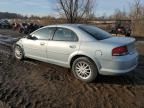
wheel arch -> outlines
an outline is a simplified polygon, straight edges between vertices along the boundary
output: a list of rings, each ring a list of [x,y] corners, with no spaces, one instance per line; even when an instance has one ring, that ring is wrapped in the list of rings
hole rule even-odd
[[[95,57],[91,57],[87,55],[83,54],[76,54],[78,55],[74,55],[70,60],[70,65],[69,63],[70,67],[71,68],[74,61],[75,60],[80,57],[86,57],[92,61],[96,66],[98,70],[99,73],[100,67],[101,67],[99,61],[98,63],[98,59],[97,61]],[[95,59],[95,60],[94,61],[94,59]]]
[[[23,45],[21,40],[17,41],[13,46],[14,49],[15,47],[16,46],[20,46],[23,50]]]

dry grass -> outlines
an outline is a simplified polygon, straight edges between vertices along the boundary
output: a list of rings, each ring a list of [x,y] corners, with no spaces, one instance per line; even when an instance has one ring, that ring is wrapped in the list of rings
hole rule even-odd
[[[144,37],[144,20],[138,20],[140,21],[135,21],[133,24],[133,29],[132,27],[133,31],[132,29],[133,33],[134,36]]]
[[[132,35],[134,36],[143,37],[144,35],[144,27],[143,29],[144,25],[144,18],[143,20],[139,20],[132,22]],[[44,25],[44,26],[47,25],[59,24],[63,24],[68,23],[66,19],[41,19],[39,22],[39,24]],[[87,21],[82,20],[80,23],[88,24],[95,25],[100,28],[109,32],[110,31],[111,31],[113,24],[105,23],[97,23],[99,24],[95,23],[94,23]]]

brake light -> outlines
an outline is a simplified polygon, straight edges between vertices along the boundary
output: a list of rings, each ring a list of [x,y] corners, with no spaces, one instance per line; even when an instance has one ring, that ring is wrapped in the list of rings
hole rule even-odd
[[[128,54],[128,50],[126,46],[120,46],[122,47],[117,47],[112,50],[112,56],[122,56]]]

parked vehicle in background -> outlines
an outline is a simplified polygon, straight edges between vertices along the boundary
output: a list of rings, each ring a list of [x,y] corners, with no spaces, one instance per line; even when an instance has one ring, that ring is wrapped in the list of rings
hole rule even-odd
[[[131,20],[117,20],[114,27],[112,29],[110,33],[114,34],[118,35],[116,34],[121,34],[126,36],[130,36],[131,34]]]
[[[138,54],[135,48],[135,40],[134,38],[118,37],[113,37],[108,33],[94,26],[85,25],[79,24],[67,24],[63,25],[53,25],[44,27],[37,30],[21,39],[16,43],[14,47],[15,57],[20,60],[21,60],[26,57],[50,63],[69,68],[71,68],[72,71],[75,77],[83,81],[88,82],[94,81],[98,74],[107,75],[114,75],[126,73],[131,71],[136,68],[137,64]]]
[[[31,23],[19,23],[21,24],[16,24],[16,27],[15,25],[16,30],[17,30],[21,33],[25,34],[29,34],[38,29],[42,27],[42,26],[37,24]]]
[[[9,20],[0,20],[0,28],[4,29],[8,29],[11,28],[11,24],[7,21]]]

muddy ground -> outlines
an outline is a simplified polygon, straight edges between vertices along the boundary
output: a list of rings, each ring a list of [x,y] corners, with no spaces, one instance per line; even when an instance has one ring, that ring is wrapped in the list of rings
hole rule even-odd
[[[0,43],[1,41],[0,48],[0,108],[144,108],[144,46],[143,42],[137,42],[136,46],[140,54],[139,64],[137,68],[132,72],[123,76],[99,76],[94,83],[87,84],[80,81],[75,78],[72,74],[69,69],[64,68],[57,66],[41,62],[29,59],[22,61],[18,61],[14,59],[12,55],[11,44],[7,38],[0,36]],[[7,35],[11,35],[7,37],[20,37],[24,35],[8,30],[0,30],[0,34]],[[9,43],[8,45],[3,43]]]

